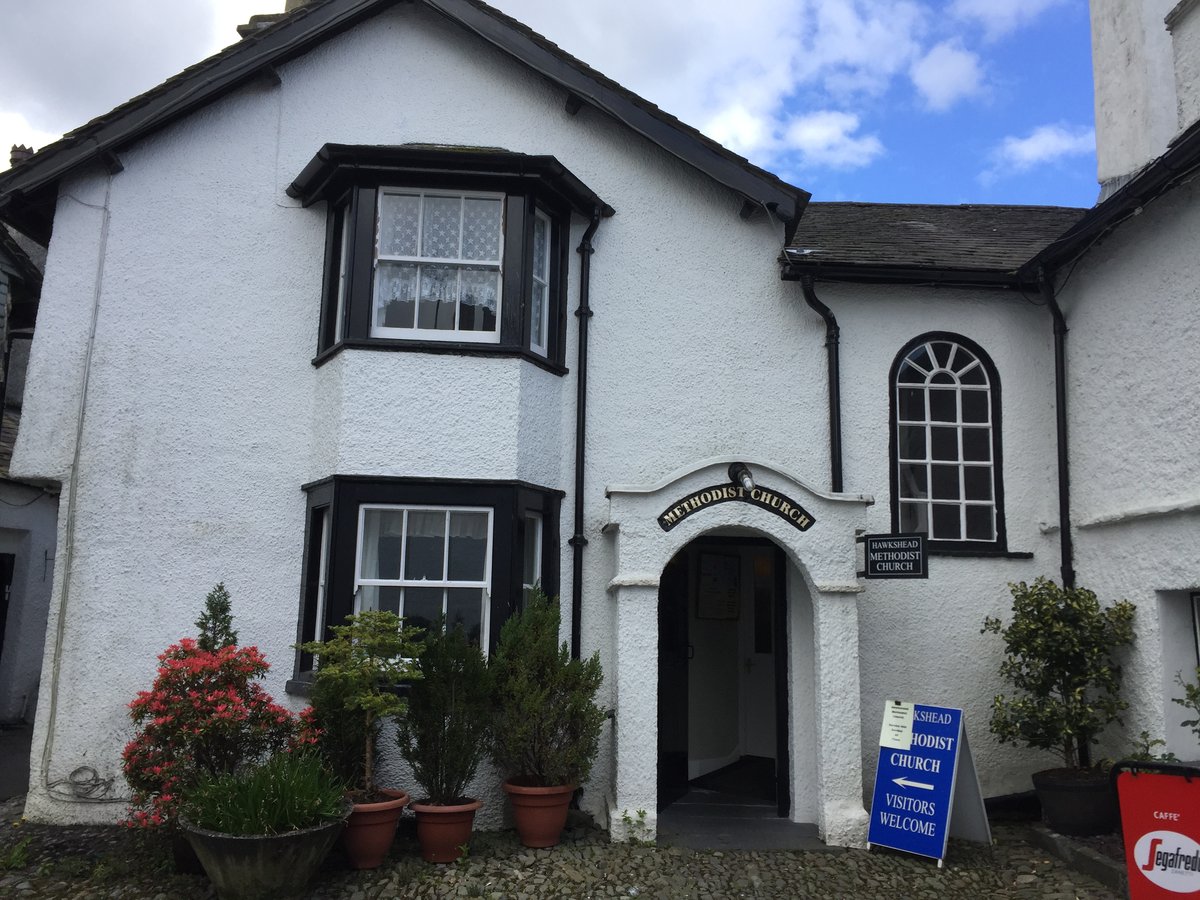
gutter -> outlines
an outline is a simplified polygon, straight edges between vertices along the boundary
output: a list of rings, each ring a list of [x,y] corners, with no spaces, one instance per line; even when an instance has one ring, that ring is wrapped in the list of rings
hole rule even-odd
[[[831,465],[831,491],[840,494],[843,490],[843,467],[840,388],[840,328],[833,313],[817,296],[814,289],[814,277],[806,273],[799,276],[806,303],[824,319],[826,326],[826,339],[825,344],[827,355],[830,453]]]
[[[578,659],[581,655],[581,632],[583,551],[588,542],[584,534],[584,482],[588,356],[588,321],[594,314],[589,304],[591,255],[595,252],[592,242],[604,210],[598,206],[593,209],[590,222],[577,249],[581,257],[579,299],[579,306],[575,312],[579,325],[576,376],[576,413],[573,534],[568,543],[572,549],[571,647],[572,658]]]

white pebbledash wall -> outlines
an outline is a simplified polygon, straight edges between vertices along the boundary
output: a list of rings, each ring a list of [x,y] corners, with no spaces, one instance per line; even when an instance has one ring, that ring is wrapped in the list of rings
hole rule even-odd
[[[794,817],[818,821],[832,843],[861,844],[881,705],[890,696],[964,707],[986,795],[1023,790],[1040,759],[995,747],[985,725],[999,658],[998,642],[978,635],[982,618],[1008,610],[1006,582],[1057,572],[1057,541],[1041,525],[1054,522],[1053,397],[1049,320],[1044,311],[1011,296],[927,289],[818,286],[842,323],[847,498],[825,498],[829,469],[823,322],[779,276],[780,222],[739,219],[740,198],[588,107],[568,116],[563,92],[421,7],[398,6],[280,68],[281,86],[243,89],[122,152],[122,174],[81,173],[62,184],[14,473],[70,483],[81,393],[88,386],[73,511],[63,506],[27,815],[57,822],[112,821],[121,804],[81,802],[63,781],[81,765],[114,782],[109,798],[124,796],[118,753],[131,734],[124,705],[153,678],[156,653],[191,631],[205,592],[219,579],[230,589],[242,642],[257,644],[274,664],[267,688],[281,699],[293,659],[305,513],[301,484],[333,474],[520,479],[567,491],[562,508],[562,596],[569,597],[575,373],[561,379],[517,359],[348,351],[314,369],[325,221],[324,208],[301,209],[283,190],[322,144],[464,143],[555,156],[618,211],[595,236],[585,498],[584,651],[600,651],[617,725],[608,729],[584,806],[598,814],[654,807],[656,594],[660,569],[686,538],[730,526],[776,539],[788,552],[793,691],[817,721],[793,723]],[[963,333],[984,347],[1001,373],[1009,545],[1034,559],[934,559],[926,582],[857,582],[854,532],[888,532],[888,369],[901,344],[930,329]],[[741,459],[775,474],[815,508],[819,524],[803,535],[763,511],[729,503],[701,513],[667,537],[655,525],[656,503],[713,477],[712,458]],[[489,775],[481,778],[486,824],[498,824],[502,802]],[[567,306],[578,305],[578,256],[572,251]],[[604,493],[611,487],[665,484],[657,493]],[[570,315],[566,359],[576,365],[576,323]],[[96,325],[90,370],[84,364],[94,309]]]

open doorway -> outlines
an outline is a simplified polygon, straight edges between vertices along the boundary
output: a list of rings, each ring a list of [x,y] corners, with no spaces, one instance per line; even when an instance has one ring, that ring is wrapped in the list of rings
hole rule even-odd
[[[781,549],[767,539],[705,536],[687,545],[664,567],[659,586],[658,805],[660,811],[682,800],[738,807],[738,815],[786,816],[790,813],[787,686],[787,565]]]

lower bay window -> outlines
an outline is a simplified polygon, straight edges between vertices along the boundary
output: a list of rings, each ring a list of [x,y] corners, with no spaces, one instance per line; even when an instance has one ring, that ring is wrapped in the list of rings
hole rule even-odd
[[[495,645],[502,623],[522,605],[533,585],[540,583],[550,596],[558,592],[558,516],[562,493],[518,482],[471,481],[463,482],[336,475],[306,487],[308,513],[298,638],[302,641],[325,638],[328,626],[339,623],[352,613],[370,609],[386,609],[403,616],[408,624],[429,627],[443,615],[450,626],[462,625],[471,640],[488,650]],[[313,667],[311,657],[298,653],[297,676]]]

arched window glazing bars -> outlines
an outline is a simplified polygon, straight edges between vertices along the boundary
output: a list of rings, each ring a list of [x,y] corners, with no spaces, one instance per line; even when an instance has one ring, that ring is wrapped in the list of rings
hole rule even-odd
[[[1000,384],[994,365],[980,347],[961,335],[937,332],[922,335],[909,342],[897,356],[891,372],[891,454],[893,530],[901,533],[926,533],[931,550],[953,552],[1005,551],[1006,545],[1000,460]]]

